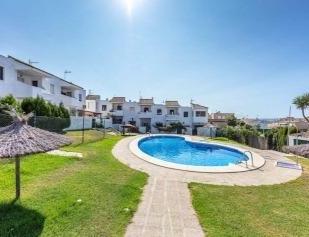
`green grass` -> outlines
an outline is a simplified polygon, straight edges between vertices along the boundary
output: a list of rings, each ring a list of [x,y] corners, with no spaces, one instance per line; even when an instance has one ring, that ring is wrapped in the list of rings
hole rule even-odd
[[[100,141],[77,146],[66,147],[67,149],[82,152],[85,158],[78,159],[50,156],[43,154],[29,156],[21,161],[22,175],[22,192],[21,201],[14,205],[10,204],[14,194],[13,171],[12,163],[0,163],[0,178],[5,184],[1,184],[0,209],[0,236],[123,236],[126,228],[136,209],[142,193],[142,189],[146,182],[147,178],[146,174],[135,171],[118,162],[111,154],[111,148],[122,138],[116,135]]]
[[[84,137],[84,143],[87,143],[97,141],[104,138],[104,133],[100,131],[96,130],[85,130]],[[74,146],[79,145],[82,143],[82,131],[71,131],[66,133],[66,135],[70,137],[72,141],[72,145]]]
[[[219,143],[235,145],[246,146],[248,145],[244,144],[243,144],[233,140],[229,139],[225,137],[216,137],[214,138],[207,138],[208,141],[219,142]]]
[[[225,186],[221,186],[192,183],[189,185],[191,192],[193,201],[193,205],[198,215],[201,224],[208,236],[266,236],[309,236],[309,160],[302,159],[302,164],[306,170],[300,179],[284,184],[253,187]]]

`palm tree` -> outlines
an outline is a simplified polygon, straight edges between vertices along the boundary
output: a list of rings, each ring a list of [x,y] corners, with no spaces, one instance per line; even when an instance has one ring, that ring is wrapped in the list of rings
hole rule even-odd
[[[293,104],[299,109],[301,109],[302,113],[303,116],[305,120],[309,123],[309,116],[308,118],[305,114],[305,110],[309,108],[309,93],[306,93],[302,95],[297,97],[293,100]]]

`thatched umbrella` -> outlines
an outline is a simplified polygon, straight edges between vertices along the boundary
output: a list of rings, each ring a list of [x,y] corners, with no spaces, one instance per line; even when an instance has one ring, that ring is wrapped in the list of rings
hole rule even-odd
[[[15,111],[11,111],[7,112],[13,117],[13,122],[11,125],[1,128],[0,129],[0,158],[15,158],[15,165],[16,187],[16,199],[20,198],[20,159],[19,157],[24,155],[45,152],[52,150],[57,149],[61,146],[70,144],[72,142],[68,137],[47,131],[27,125],[27,122],[32,115],[33,114],[24,115],[20,115]]]

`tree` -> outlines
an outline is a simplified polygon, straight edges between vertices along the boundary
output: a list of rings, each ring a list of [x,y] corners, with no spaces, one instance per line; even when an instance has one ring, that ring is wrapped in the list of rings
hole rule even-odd
[[[293,104],[296,105],[297,109],[301,109],[302,113],[303,116],[305,120],[309,123],[309,116],[308,118],[305,114],[305,110],[309,108],[309,93],[306,93],[302,95],[295,98],[294,97]]]
[[[70,118],[70,114],[68,110],[68,109],[65,108],[63,104],[64,103],[60,103],[59,105],[59,109],[60,117],[65,118]]]
[[[63,103],[60,103],[59,106],[56,105],[49,102],[46,102],[43,98],[38,96],[39,97],[33,98],[31,97],[23,99],[21,106],[22,110],[27,114],[27,113],[34,112],[36,116],[56,117],[65,118],[69,118],[70,114],[68,110],[64,107]]]
[[[7,110],[12,108],[19,112],[21,111],[20,104],[12,95],[8,95],[6,96],[1,98],[0,101],[0,107],[3,109],[0,109],[0,114],[2,110],[5,109]]]
[[[176,134],[181,134],[183,129],[186,130],[186,128],[182,123],[178,122],[176,123],[171,123],[168,127],[168,131],[169,129],[172,133],[172,131],[176,131],[178,133]]]
[[[229,116],[227,118],[227,125],[230,126],[234,127],[237,126],[237,118],[233,115]]]
[[[16,107],[17,102],[15,98],[11,95],[8,95],[0,99],[0,104],[5,105],[9,105],[14,107],[15,105]]]

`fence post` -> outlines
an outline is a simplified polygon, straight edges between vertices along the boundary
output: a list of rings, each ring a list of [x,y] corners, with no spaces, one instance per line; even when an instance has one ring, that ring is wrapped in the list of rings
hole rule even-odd
[[[82,117],[83,115],[82,126],[82,143],[84,143],[84,127],[85,123],[84,125],[85,121],[85,108],[83,105]]]
[[[36,119],[36,113],[34,111],[34,121],[33,126],[36,127],[36,124],[37,120],[36,122],[37,117]]]

